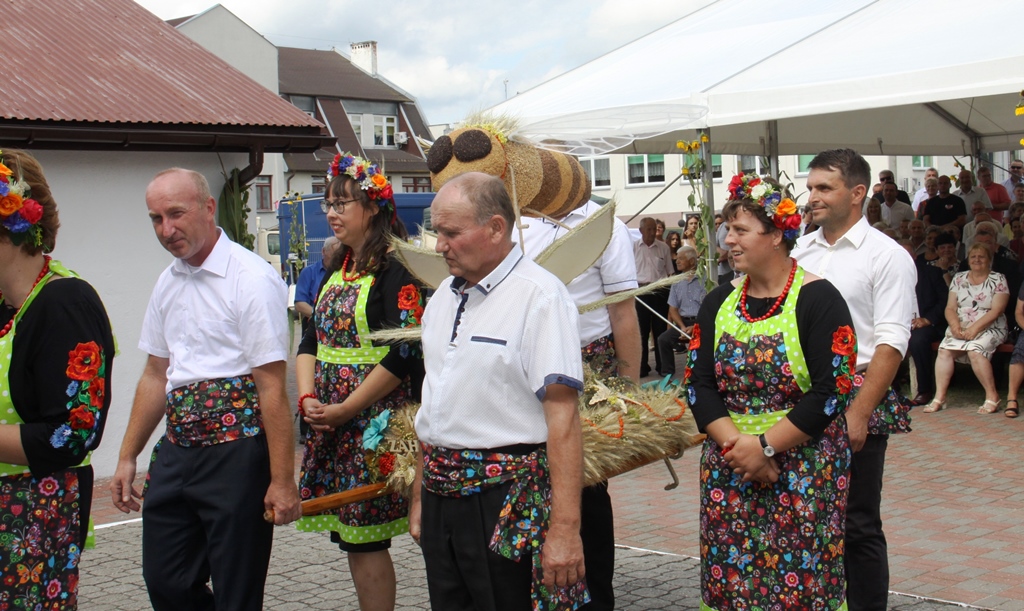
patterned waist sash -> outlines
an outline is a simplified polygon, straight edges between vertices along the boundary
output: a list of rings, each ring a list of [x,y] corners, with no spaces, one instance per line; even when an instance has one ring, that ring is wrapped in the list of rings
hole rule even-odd
[[[166,439],[179,447],[203,447],[259,435],[263,431],[257,391],[254,379],[250,373],[237,377],[208,380],[173,389],[167,395],[166,413],[167,417]]]
[[[489,545],[491,551],[517,562],[525,552],[532,552],[532,572],[531,595],[534,611],[558,611],[574,609],[591,601],[584,579],[569,587],[556,587],[552,591],[542,584],[541,555],[550,520],[551,491],[546,450],[543,446],[525,455],[496,452],[492,450],[459,450],[433,446],[423,443],[423,481],[426,491],[445,497],[462,497],[478,493],[510,481],[514,482],[510,488]]]
[[[729,411],[729,415],[741,434],[758,435],[762,434],[769,430],[772,426],[783,419],[791,410],[787,409],[778,411],[756,414],[740,414]]]

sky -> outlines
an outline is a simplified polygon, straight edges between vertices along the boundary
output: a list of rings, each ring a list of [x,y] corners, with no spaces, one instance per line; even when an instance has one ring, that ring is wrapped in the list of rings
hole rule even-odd
[[[277,46],[325,49],[337,48],[348,55],[350,43],[371,40],[378,41],[378,72],[416,98],[429,123],[458,123],[470,113],[485,109],[515,95],[685,16],[710,0],[545,0],[527,0],[515,3],[489,0],[403,0],[376,2],[341,0],[222,0],[221,4]],[[135,0],[163,20],[200,13],[215,5],[211,0]],[[666,63],[666,73],[670,73],[672,58],[651,58]]]

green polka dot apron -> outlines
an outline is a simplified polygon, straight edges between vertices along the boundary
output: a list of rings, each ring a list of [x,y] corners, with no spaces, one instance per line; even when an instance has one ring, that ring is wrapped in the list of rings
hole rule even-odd
[[[375,277],[370,274],[346,280],[341,270],[332,274],[319,295],[311,322],[315,327],[318,342],[314,377],[317,399],[325,404],[342,403],[362,382],[366,376],[389,352],[389,346],[376,347],[359,339],[370,333],[366,313],[367,303]],[[320,433],[311,429],[307,432],[299,485],[301,498],[306,500],[374,483],[377,478],[367,461],[367,451],[363,447],[363,435],[372,420],[387,410],[394,414],[410,397],[409,381],[404,381],[395,390],[334,430]],[[385,540],[408,531],[407,502],[399,493],[345,506],[331,513],[301,518],[296,524],[300,531],[332,531],[334,539],[357,544]]]
[[[843,552],[849,452],[844,418],[839,416],[820,438],[775,455],[782,474],[776,484],[745,483],[726,463],[717,444],[709,438],[704,445],[701,461],[701,560],[702,610],[794,608],[820,610],[846,609]],[[795,311],[805,272],[798,268],[790,291],[777,314],[766,319],[750,323],[741,312],[739,287],[726,298],[715,318],[714,358],[718,389],[734,423],[743,434],[759,435],[786,416],[812,386],[800,341]]]
[[[29,609],[45,603],[47,609],[75,609],[77,604],[78,563],[81,552],[80,501],[78,472],[72,467],[41,478],[33,477],[27,465],[0,463],[0,492],[5,498],[0,510],[0,576],[12,608]],[[9,375],[18,323],[44,286],[54,277],[77,277],[55,259],[49,262],[50,271],[36,284],[15,316],[9,331],[0,341],[0,424],[17,425],[25,423],[14,406],[9,383]],[[95,546],[91,518],[85,547]],[[79,466],[90,464],[87,456]]]

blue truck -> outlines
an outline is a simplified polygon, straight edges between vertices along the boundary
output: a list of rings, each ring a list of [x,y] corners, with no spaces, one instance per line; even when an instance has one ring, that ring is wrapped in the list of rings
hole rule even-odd
[[[285,270],[287,282],[292,285],[296,279],[295,266],[292,262],[301,256],[307,266],[320,264],[323,243],[327,238],[333,235],[321,206],[324,193],[303,195],[297,198],[284,198],[279,202],[277,215],[280,246],[281,269]],[[429,208],[435,193],[396,193],[394,196],[398,214],[411,236],[417,235],[421,226],[429,229]],[[290,251],[293,214],[305,232],[306,253],[298,253],[293,257]]]

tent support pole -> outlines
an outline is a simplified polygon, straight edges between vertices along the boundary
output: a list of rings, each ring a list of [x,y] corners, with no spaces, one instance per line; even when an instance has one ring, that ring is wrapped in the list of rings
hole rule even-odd
[[[707,262],[708,277],[714,287],[718,281],[718,268],[717,239],[714,222],[715,208],[713,184],[711,144],[712,145],[710,128],[702,128],[697,130],[698,139],[703,140],[703,135],[708,137],[708,144],[700,148],[704,170],[701,174],[701,183],[704,206],[701,212],[702,222],[701,224],[706,236],[707,252],[706,256]]]
[[[777,120],[771,120],[767,122],[769,170],[770,174],[773,178],[778,179],[779,175],[779,156],[778,125]]]
[[[977,132],[961,121],[937,103],[926,103],[923,105],[970,139],[974,153],[980,149],[981,134]]]

